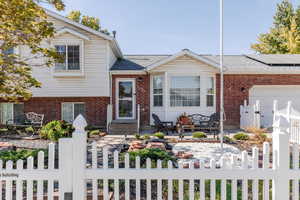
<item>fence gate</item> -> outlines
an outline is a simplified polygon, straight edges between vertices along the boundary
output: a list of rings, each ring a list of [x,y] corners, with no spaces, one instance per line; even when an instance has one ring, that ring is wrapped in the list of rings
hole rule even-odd
[[[259,101],[255,101],[257,102],[253,105],[248,105],[246,99],[243,106],[242,104],[240,107],[240,129],[255,128],[260,128],[261,126],[261,122],[260,105]]]

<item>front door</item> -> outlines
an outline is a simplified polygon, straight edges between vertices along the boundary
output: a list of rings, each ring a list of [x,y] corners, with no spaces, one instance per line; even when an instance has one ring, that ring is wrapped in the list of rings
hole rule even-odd
[[[117,106],[116,113],[117,119],[134,119],[135,117],[135,79],[117,79],[117,88],[116,92],[117,102],[116,108]]]

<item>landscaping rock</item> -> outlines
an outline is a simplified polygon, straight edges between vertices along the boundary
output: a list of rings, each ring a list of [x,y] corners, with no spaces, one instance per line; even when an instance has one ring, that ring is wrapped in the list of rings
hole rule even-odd
[[[137,151],[138,150],[143,149],[147,146],[145,145],[144,145],[142,141],[141,141],[135,140],[137,141],[133,141],[130,145],[128,151]]]
[[[0,142],[0,151],[15,150],[16,147],[10,143],[6,142]]]
[[[147,144],[146,148],[157,148],[162,150],[166,150],[165,144],[160,142],[151,142]]]

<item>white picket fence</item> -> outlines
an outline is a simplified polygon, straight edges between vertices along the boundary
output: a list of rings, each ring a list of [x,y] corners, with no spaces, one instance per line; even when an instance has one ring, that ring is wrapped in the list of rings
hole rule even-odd
[[[273,152],[268,143],[264,143],[262,152],[263,158],[261,163],[259,159],[259,148],[253,147],[251,163],[248,159],[248,153],[243,151],[240,160],[234,155],[229,159],[223,158],[217,162],[211,159],[209,167],[200,162],[200,168],[195,168],[192,162],[190,168],[186,168],[173,166],[172,162],[168,162],[166,167],[161,160],[154,166],[150,159],[146,159],[146,167],[141,162],[141,158],[137,157],[133,163],[127,153],[123,158],[118,151],[110,152],[105,148],[98,152],[97,143],[87,144],[87,135],[84,129],[86,122],[82,116],[77,117],[73,124],[76,129],[73,134],[72,138],[63,138],[58,141],[58,158],[56,157],[54,144],[49,145],[47,168],[45,167],[44,152],[39,152],[36,166],[33,158],[28,158],[25,168],[22,160],[17,161],[15,169],[14,163],[10,161],[1,164],[0,189],[0,199],[7,200],[18,199],[16,200],[31,199],[43,200],[47,195],[47,199],[68,199],[79,200],[90,199],[94,200],[101,199],[107,200],[112,199],[138,200],[165,199],[171,200],[176,199],[182,200],[189,199],[211,200],[240,199],[247,200],[251,199],[256,200],[262,199],[267,200],[299,200],[299,181],[300,177],[299,162],[299,144],[292,144],[292,166],[290,162],[289,124],[284,116],[279,115],[274,120],[276,127],[273,134]],[[274,158],[271,165],[270,158],[271,154]],[[290,180],[292,183],[290,188]],[[230,193],[230,197],[226,198]]]
[[[253,105],[248,105],[246,100],[245,100],[243,105],[240,105],[240,129],[255,128],[260,128],[261,126],[260,104],[259,101],[255,101],[257,102]]]
[[[282,116],[283,117],[287,120],[287,122],[289,125],[290,138],[290,142],[300,144],[300,112],[293,108],[292,106],[292,102],[288,102],[286,108],[279,110],[278,108],[277,101],[274,101],[273,108],[274,112],[273,119],[275,122],[277,118]]]

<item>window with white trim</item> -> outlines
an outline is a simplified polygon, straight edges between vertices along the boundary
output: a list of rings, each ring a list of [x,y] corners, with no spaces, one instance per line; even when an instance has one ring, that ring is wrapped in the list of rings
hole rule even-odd
[[[0,106],[0,110],[1,116],[0,114],[1,120],[1,124],[23,124],[24,118],[24,104],[22,103],[1,103]]]
[[[200,76],[172,76],[170,80],[170,106],[173,107],[191,107],[200,106]]]
[[[206,103],[207,107],[212,107],[214,106],[215,92],[215,82],[213,77],[209,77],[208,80],[208,84],[206,98]]]
[[[58,53],[59,54],[60,54],[63,59],[61,62],[55,63],[55,70],[61,71],[72,70],[79,70],[81,69],[80,62],[81,58],[80,57],[81,53],[80,52],[80,45],[65,45],[61,44],[63,45],[55,45],[55,48]]]
[[[163,76],[153,76],[153,106],[156,107],[162,107],[163,105]]]
[[[86,113],[85,107],[85,103],[78,103],[68,102],[66,103],[62,103],[62,120],[64,120],[70,123],[72,123],[80,113],[82,115],[85,117],[85,111]]]

